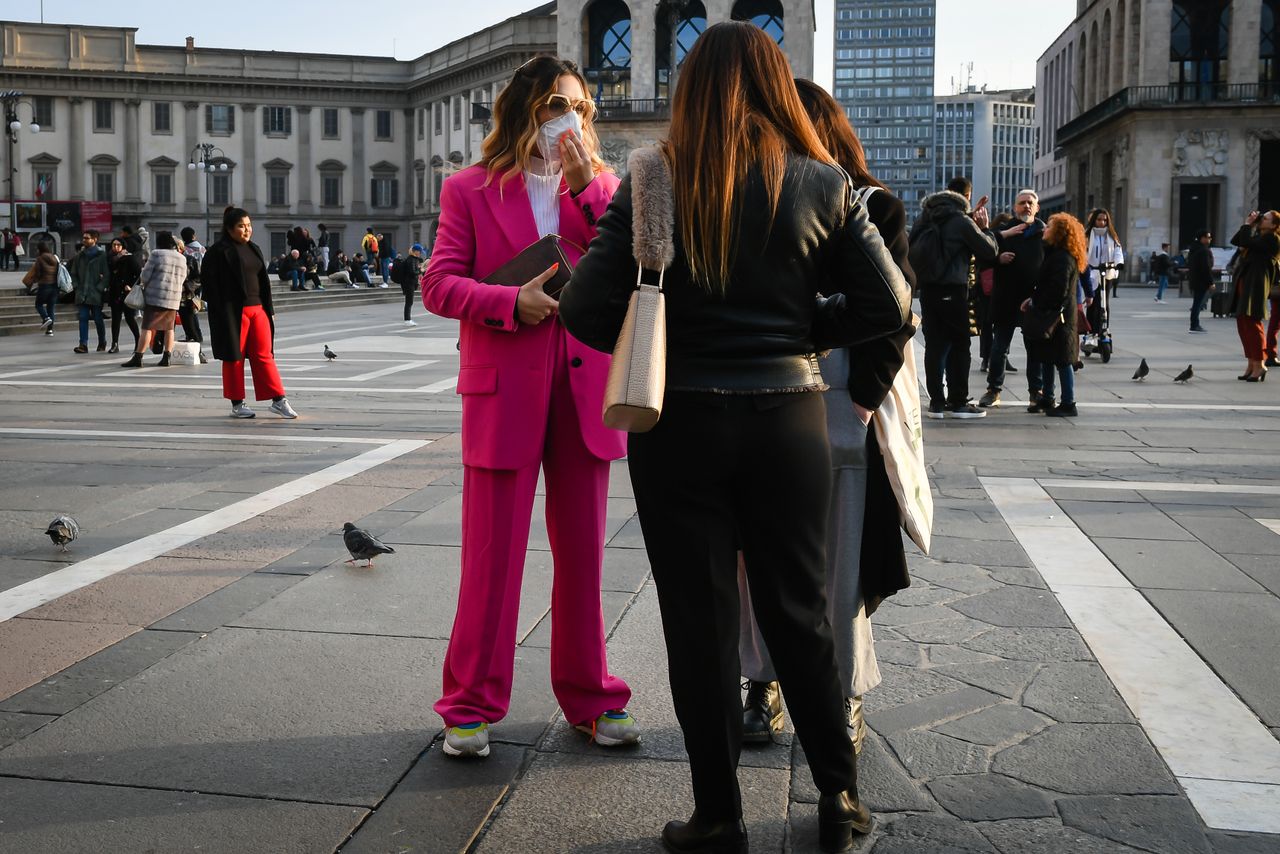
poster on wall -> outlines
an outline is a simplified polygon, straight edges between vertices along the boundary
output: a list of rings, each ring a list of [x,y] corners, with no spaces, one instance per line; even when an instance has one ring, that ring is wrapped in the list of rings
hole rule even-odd
[[[19,202],[14,205],[16,228],[20,231],[31,231],[45,228],[45,203]]]
[[[77,202],[48,202],[46,206],[46,227],[51,231],[66,234],[79,231],[81,227],[81,204]]]
[[[96,230],[104,234],[112,233],[112,206],[110,202],[81,202],[81,228]]]

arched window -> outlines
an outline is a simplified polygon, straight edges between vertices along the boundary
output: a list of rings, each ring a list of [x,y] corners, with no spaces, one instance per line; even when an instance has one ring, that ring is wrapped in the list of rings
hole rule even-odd
[[[1208,99],[1213,97],[1214,85],[1223,80],[1229,46],[1230,0],[1175,0],[1172,5],[1170,48],[1170,82],[1177,85],[1177,96],[1181,99]]]
[[[1098,90],[1098,64],[1099,28],[1096,20],[1092,23],[1089,35],[1088,65],[1086,71],[1085,108],[1090,108],[1099,101]]]
[[[584,74],[592,90],[591,95],[598,100],[623,99],[629,97],[631,60],[631,13],[624,0],[595,0],[587,10],[588,64]]]
[[[664,0],[658,7],[656,14],[656,97],[663,100],[670,97],[673,75],[671,71],[673,55],[676,69],[680,67],[693,44],[707,27],[707,16],[704,4],[699,0]]]
[[[781,47],[784,43],[784,15],[781,3],[776,0],[738,0],[733,9],[731,17],[737,21],[749,21],[757,25],[775,40]]]
[[[1111,94],[1111,62],[1112,40],[1112,23],[1111,12],[1108,8],[1104,14],[1101,35],[1101,42],[1099,51],[1101,64],[1098,89],[1096,93],[1097,100],[1101,101]]]
[[[1125,52],[1127,48],[1126,37],[1126,0],[1120,0],[1117,9],[1111,64],[1112,72],[1111,91],[1118,91],[1125,88]]]
[[[1264,96],[1275,94],[1280,85],[1280,0],[1263,0],[1261,11],[1259,62],[1259,82],[1262,86]]]

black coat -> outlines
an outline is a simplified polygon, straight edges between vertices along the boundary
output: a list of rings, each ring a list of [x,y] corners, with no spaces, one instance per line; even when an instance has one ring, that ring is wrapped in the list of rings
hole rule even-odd
[[[1045,317],[1055,317],[1060,311],[1063,319],[1049,339],[1025,337],[1028,359],[1058,366],[1074,364],[1079,358],[1079,339],[1077,332],[1076,286],[1079,273],[1075,258],[1064,248],[1046,246],[1043,260],[1031,298],[1031,310]]]
[[[1244,250],[1237,264],[1232,304],[1229,310],[1231,314],[1262,320],[1265,316],[1267,302],[1275,285],[1280,265],[1280,240],[1275,232],[1263,235],[1245,224],[1232,238],[1232,244]]]
[[[1037,218],[1022,234],[1004,238],[996,234],[999,252],[1013,252],[1015,256],[1010,264],[995,264],[991,302],[992,322],[997,326],[1021,325],[1021,304],[1032,295],[1044,257],[1043,239],[1045,224]],[[1016,227],[1019,222],[1010,223],[1009,228]]]
[[[114,258],[109,258],[110,278],[108,292],[108,301],[110,305],[115,306],[121,305],[125,294],[125,288],[134,285],[138,280],[142,268],[137,256],[127,251]]]
[[[208,309],[208,321],[214,357],[222,361],[243,361],[243,354],[240,348],[242,315],[245,299],[245,290],[243,269],[235,243],[224,238],[208,249],[201,271],[202,294]],[[274,315],[269,278],[260,248],[250,241],[249,246],[263,264],[259,271],[259,294],[263,310],[271,320],[272,336],[274,340]]]
[[[1212,272],[1214,260],[1211,250],[1198,242],[1191,247],[1187,260],[1190,287],[1195,291],[1203,291],[1209,289],[1213,284]]]

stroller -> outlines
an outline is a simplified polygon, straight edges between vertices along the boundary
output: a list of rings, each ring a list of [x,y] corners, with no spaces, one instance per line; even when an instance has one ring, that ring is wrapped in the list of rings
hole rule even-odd
[[[1113,352],[1113,342],[1110,329],[1108,284],[1118,278],[1119,272],[1116,264],[1108,263],[1103,265],[1089,268],[1088,275],[1080,278],[1086,294],[1092,296],[1092,302],[1085,314],[1087,326],[1082,332],[1082,339],[1080,349],[1082,357],[1087,357],[1096,352],[1104,364],[1109,363]],[[1098,273],[1095,281],[1093,276],[1094,272]]]

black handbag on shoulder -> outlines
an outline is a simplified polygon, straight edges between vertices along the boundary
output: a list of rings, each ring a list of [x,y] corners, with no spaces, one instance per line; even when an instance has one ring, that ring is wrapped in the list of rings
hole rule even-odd
[[[1058,326],[1065,321],[1061,310],[1052,314],[1044,312],[1031,305],[1023,312],[1023,330],[1026,337],[1033,340],[1046,340],[1051,339]]]

